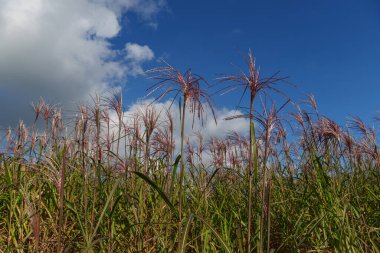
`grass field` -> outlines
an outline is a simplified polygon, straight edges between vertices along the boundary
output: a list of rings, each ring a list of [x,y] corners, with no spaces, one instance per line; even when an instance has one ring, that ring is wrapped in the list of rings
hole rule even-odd
[[[287,111],[273,105],[258,106],[261,98],[276,93],[286,79],[277,76],[261,77],[251,57],[247,57],[247,73],[221,77],[217,86],[221,93],[239,89],[250,108],[246,115],[237,115],[226,120],[245,118],[251,122],[244,135],[229,131],[224,138],[205,138],[198,133],[197,143],[188,142],[187,137],[192,133],[184,131],[185,118],[201,117],[206,110],[213,112],[214,104],[205,87],[202,78],[189,72],[183,73],[168,65],[148,71],[150,87],[147,94],[159,98],[181,98],[181,120],[176,122],[169,111],[159,112],[153,103],[126,121],[121,96],[96,97],[91,105],[80,106],[73,117],[62,117],[60,108],[48,105],[42,100],[34,106],[36,123],[26,127],[21,121],[17,128],[8,130],[6,135],[1,137],[3,147],[0,157],[0,252],[321,252],[380,252],[380,157],[375,128],[368,126],[358,118],[352,118],[345,128],[320,114],[313,96],[308,97],[310,111],[294,106],[285,98]],[[173,137],[176,130],[181,131],[181,138],[176,142]]]

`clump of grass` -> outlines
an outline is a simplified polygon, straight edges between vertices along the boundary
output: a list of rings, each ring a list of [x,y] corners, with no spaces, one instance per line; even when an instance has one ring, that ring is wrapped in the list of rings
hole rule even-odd
[[[79,106],[75,117],[64,116],[60,109],[41,100],[34,106],[35,122],[29,127],[22,122],[14,129],[8,129],[1,140],[2,148],[0,155],[0,252],[174,252],[379,252],[380,239],[380,158],[376,129],[368,126],[358,118],[351,119],[345,127],[322,115],[313,96],[308,97],[312,112],[296,106],[289,114],[271,102],[270,92],[277,92],[276,83],[286,81],[276,75],[262,79],[252,57],[250,53],[247,60],[249,73],[227,76],[223,80],[231,84],[225,91],[241,87],[250,94],[247,102],[249,110],[247,115],[233,116],[249,118],[250,127],[244,135],[231,131],[223,137],[204,137],[200,131],[193,133],[183,131],[187,109],[195,118],[202,115],[204,105],[215,106],[202,86],[207,82],[189,71],[182,73],[169,65],[148,71],[157,82],[148,92],[159,92],[159,98],[170,93],[181,97],[181,121],[176,123],[169,108],[160,110],[152,104],[132,115],[125,115],[121,95],[117,94],[103,98],[97,96],[91,104]],[[181,132],[179,155],[176,150],[174,135],[177,125]],[[189,134],[195,134],[196,142],[188,141]]]
[[[148,89],[149,94],[153,93],[157,91],[161,92],[159,99],[170,93],[175,92],[174,100],[179,94],[181,99],[183,99],[183,106],[180,101],[181,123],[181,133],[180,156],[181,156],[180,163],[179,186],[179,205],[178,209],[179,213],[179,227],[178,240],[182,240],[182,223],[183,201],[183,184],[185,169],[184,155],[186,110],[189,108],[189,110],[193,117],[193,123],[195,117],[201,118],[204,111],[204,104],[208,105],[212,112],[216,121],[211,97],[202,89],[201,84],[206,82],[204,78],[198,75],[192,73],[190,69],[189,69],[183,73],[166,63],[166,66],[155,68],[148,71],[149,74],[152,74],[150,78],[157,80],[157,83],[152,86]],[[181,252],[181,245],[179,244],[178,252]]]

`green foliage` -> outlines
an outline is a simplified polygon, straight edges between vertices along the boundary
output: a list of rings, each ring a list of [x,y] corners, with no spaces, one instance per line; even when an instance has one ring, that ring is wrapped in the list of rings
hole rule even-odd
[[[175,197],[166,195],[161,187],[166,179],[162,174],[163,168],[159,168],[149,177],[141,173],[133,172],[139,177],[121,178],[108,177],[98,194],[94,218],[91,217],[91,210],[84,210],[84,196],[81,169],[77,167],[77,160],[67,160],[70,170],[66,172],[64,219],[62,230],[63,248],[68,251],[83,251],[94,252],[110,250],[114,252],[150,252],[164,252],[177,250],[177,243],[181,244],[181,252],[244,252],[246,240],[247,220],[246,212],[247,200],[247,180],[243,177],[233,177],[233,173],[209,173],[205,189],[195,186],[192,180],[186,177],[186,194],[184,204],[186,220],[183,224],[183,236],[179,243],[176,237],[178,226],[177,203],[172,203],[169,199]],[[365,173],[343,172],[339,177],[329,175],[330,168],[318,157],[313,160],[312,165],[316,173],[314,178],[301,174],[297,180],[291,181],[286,177],[278,174],[272,176],[271,247],[278,252],[300,251],[366,252],[379,252],[380,222],[378,172],[373,169],[367,169]],[[56,243],[58,235],[59,197],[57,186],[46,173],[42,164],[24,165],[25,161],[15,158],[1,159],[0,196],[0,248],[4,251],[36,251],[36,241],[39,237],[39,251],[49,251],[57,247]],[[92,192],[96,189],[88,185],[88,207],[93,203]],[[173,182],[171,194],[178,194],[178,185]],[[111,242],[109,235],[111,230],[113,235]],[[59,165],[49,169],[59,169]],[[98,180],[95,176],[92,180]]]
[[[29,135],[26,127],[20,123],[15,134],[6,136],[6,152],[0,155],[0,252],[246,252],[248,248],[253,252],[380,252],[380,155],[374,128],[368,128],[358,119],[354,120],[355,129],[361,131],[359,136],[354,136],[331,120],[305,111],[293,115],[298,135],[289,145],[286,133],[276,113],[250,116],[250,138],[237,135],[211,139],[207,147],[209,160],[204,159],[205,148],[201,137],[195,149],[189,141],[182,149],[181,155],[175,157],[172,118],[168,117],[158,128],[151,127],[148,139],[141,127],[140,115],[134,115],[134,122],[124,123],[121,99],[112,102],[119,120],[116,126],[112,126],[109,112],[110,104],[102,105],[99,97],[94,108],[80,107],[70,135],[63,131],[59,110],[42,104],[38,112],[45,116],[45,133]],[[255,83],[251,88],[253,93],[264,88],[266,83]],[[29,131],[36,130],[34,124]]]

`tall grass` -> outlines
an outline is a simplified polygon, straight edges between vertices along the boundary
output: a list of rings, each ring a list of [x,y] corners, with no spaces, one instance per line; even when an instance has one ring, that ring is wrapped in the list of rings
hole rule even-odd
[[[225,91],[242,87],[251,93],[247,102],[250,106],[248,114],[240,116],[249,118],[250,124],[245,136],[231,131],[223,138],[211,137],[207,139],[198,131],[196,142],[187,141],[190,134],[184,131],[186,112],[200,117],[206,103],[213,108],[213,102],[201,86],[202,78],[187,72],[180,72],[169,65],[149,72],[159,82],[150,90],[161,92],[159,98],[172,92],[181,96],[181,122],[175,122],[169,108],[163,111],[151,104],[134,115],[125,115],[120,95],[95,98],[93,104],[79,106],[76,115],[66,121],[59,108],[47,104],[42,100],[34,106],[35,124],[27,127],[22,121],[15,129],[8,129],[2,138],[3,148],[0,157],[0,252],[7,252],[201,252],[380,252],[380,156],[375,128],[368,126],[358,118],[352,118],[345,128],[321,114],[313,97],[309,96],[310,111],[297,107],[292,109],[290,102],[280,107],[270,103],[257,104],[256,99],[266,97],[277,90],[274,85],[285,80],[274,75],[268,78],[261,78],[250,53],[247,60],[249,74],[229,75],[222,80],[229,83]],[[176,155],[174,132],[176,125],[181,131],[180,150]],[[286,105],[290,113],[280,109]]]

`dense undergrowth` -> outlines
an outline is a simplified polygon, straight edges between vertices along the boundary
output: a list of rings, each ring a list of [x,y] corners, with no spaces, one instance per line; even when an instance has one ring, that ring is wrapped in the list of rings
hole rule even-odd
[[[263,91],[277,91],[272,85],[283,80],[277,77],[261,78],[250,57],[247,76],[226,76],[221,81],[231,83],[227,88],[241,86],[250,92],[251,111],[241,116],[252,120],[245,136],[230,131],[224,138],[204,139],[199,132],[197,143],[186,142],[187,134],[182,127],[185,117],[200,116],[204,105],[212,106],[212,99],[200,88],[203,79],[188,72],[182,73],[168,65],[148,72],[159,83],[151,89],[159,88],[166,95],[172,86],[161,86],[165,84],[176,84],[182,98],[182,122],[174,122],[169,110],[159,113],[152,103],[126,122],[120,95],[96,100],[92,106],[80,106],[76,116],[67,123],[63,122],[60,109],[46,104],[41,100],[35,107],[36,123],[28,128],[21,122],[16,129],[8,131],[2,140],[4,149],[0,156],[0,252],[253,252],[380,252],[380,158],[375,129],[367,126],[358,118],[351,119],[346,129],[319,114],[313,96],[308,99],[314,111],[308,112],[298,107],[286,118],[293,118],[285,123],[280,116],[281,108],[261,106],[262,114],[253,110],[256,95]],[[175,148],[173,132],[177,127],[181,130],[180,150]]]

